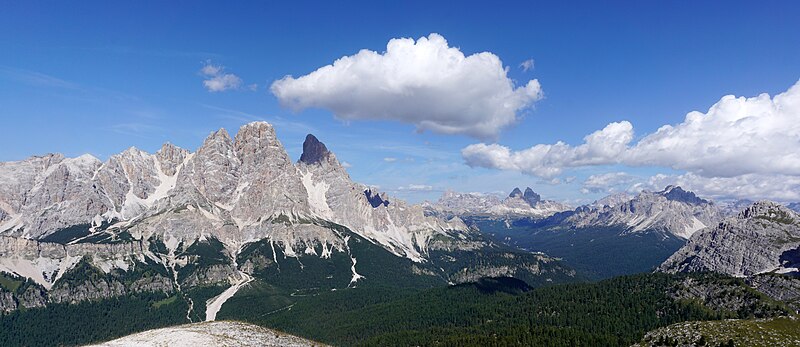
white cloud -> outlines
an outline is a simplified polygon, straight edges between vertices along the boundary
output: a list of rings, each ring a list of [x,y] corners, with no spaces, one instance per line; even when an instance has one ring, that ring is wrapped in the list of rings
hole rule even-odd
[[[201,73],[207,76],[214,76],[219,75],[222,71],[222,67],[218,65],[214,65],[209,62],[207,62],[203,67],[201,70]]]
[[[598,174],[589,176],[583,183],[581,192],[586,193],[601,193],[599,192],[611,193],[617,190],[622,186],[626,186],[634,183],[637,179],[637,177],[624,172],[612,172],[608,173]]]
[[[396,162],[397,160],[397,158],[393,157],[386,157],[382,159],[386,162]]]
[[[457,47],[450,47],[444,37],[435,33],[417,40],[406,38],[393,39],[389,41],[385,52],[381,53],[365,49],[351,56],[346,56],[307,75],[296,78],[288,76],[274,82],[271,87],[272,92],[284,106],[297,110],[316,107],[330,110],[341,120],[393,120],[415,125],[419,131],[427,130],[447,134],[462,134],[484,139],[495,138],[502,129],[516,122],[520,112],[542,97],[541,86],[537,80],[530,80],[523,86],[515,86],[498,56],[489,52],[484,52],[466,56]]]
[[[429,185],[414,184],[410,184],[406,186],[402,186],[398,187],[398,190],[403,191],[432,191],[433,187]]]
[[[676,125],[666,125],[632,145],[633,126],[627,121],[612,124],[587,136],[583,144],[572,146],[559,142],[555,144],[540,144],[524,150],[514,151],[507,147],[496,144],[474,144],[462,149],[462,156],[468,165],[516,171],[547,178],[560,174],[564,168],[594,165],[621,164],[632,166],[644,166],[667,167],[706,177],[733,177],[751,174],[800,176],[800,81],[787,91],[772,98],[766,94],[751,98],[725,96],[710,108],[706,113],[694,112],[687,114],[683,122]]]
[[[462,149],[462,156],[470,167],[481,167],[517,171],[545,178],[551,178],[561,174],[564,168],[592,165],[610,164],[616,162],[618,158],[626,149],[628,144],[633,138],[633,128],[630,122],[623,121],[616,123],[612,123],[584,138],[584,144],[574,147],[561,142],[552,145],[546,144],[540,144],[521,151],[513,151],[509,148],[498,144],[473,144]]]
[[[533,59],[529,59],[524,61],[518,66],[525,72],[526,72],[533,69],[535,65],[534,61]]]
[[[235,74],[229,73],[225,73],[225,68],[222,66],[213,64],[208,60],[200,71],[206,78],[203,82],[203,84],[208,91],[213,92],[219,92],[229,90],[233,90],[242,88],[243,80]],[[255,90],[258,85],[252,84],[247,87],[248,89]]]
[[[352,163],[351,165],[350,163],[346,161],[342,161],[341,164],[342,167],[346,168],[350,168],[352,167]]]
[[[634,192],[645,189],[650,190],[659,190],[668,185],[679,185],[684,188],[695,192],[701,196],[720,200],[737,199],[766,199],[789,202],[794,201],[800,201],[800,176],[747,174],[734,177],[706,177],[690,173],[678,175],[665,175],[661,174],[655,175],[646,180],[634,184],[627,190]]]
[[[730,177],[747,174],[777,174],[800,175],[800,85],[800,81],[787,91],[772,98],[766,93],[752,98],[725,96],[704,114],[696,111],[687,114],[683,122],[674,126],[666,125],[644,138],[628,151],[623,162],[632,165],[663,166],[684,170],[708,177]]]

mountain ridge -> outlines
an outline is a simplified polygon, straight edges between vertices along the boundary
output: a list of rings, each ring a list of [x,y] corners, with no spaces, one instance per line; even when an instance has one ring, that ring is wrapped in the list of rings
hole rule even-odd
[[[44,306],[62,299],[72,302],[142,292],[184,293],[194,288],[235,286],[254,277],[279,282],[295,290],[309,290],[305,286],[333,289],[384,283],[422,287],[434,283],[458,283],[483,276],[513,276],[537,283],[547,280],[569,281],[575,273],[547,255],[522,252],[491,242],[456,218],[445,219],[426,215],[420,205],[411,205],[354,181],[332,152],[312,134],[307,135],[302,158],[293,163],[277,138],[274,128],[264,121],[244,124],[233,139],[224,128],[211,133],[194,153],[167,143],[154,155],[132,147],[101,162],[90,155],[67,159],[62,155],[46,155],[0,165],[0,190],[0,275],[9,274],[11,283],[32,280],[26,291],[0,287],[0,310]],[[383,274],[391,268],[394,277]]]

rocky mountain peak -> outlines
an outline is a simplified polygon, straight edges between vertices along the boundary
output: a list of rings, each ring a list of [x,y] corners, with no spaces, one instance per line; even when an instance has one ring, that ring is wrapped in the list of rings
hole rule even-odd
[[[541,196],[533,191],[530,187],[526,187],[524,192],[517,187],[516,186],[509,195],[509,198],[514,199],[521,199],[525,201],[529,205],[532,207],[536,207],[536,205],[542,201]]]
[[[798,216],[793,211],[782,205],[771,201],[759,201],[746,208],[738,214],[737,219],[743,219],[760,218],[765,219],[783,224],[798,224]]]
[[[667,198],[668,200],[684,202],[694,204],[704,204],[709,202],[704,199],[698,197],[692,192],[684,190],[679,186],[668,185],[663,191],[656,193]]]
[[[187,170],[182,170],[178,181],[178,186],[195,187],[211,201],[227,201],[236,187],[238,179],[238,169],[241,163],[235,153],[233,143],[227,131],[223,128],[210,134],[188,163]]]
[[[277,140],[275,131],[271,124],[261,121],[244,124],[241,126],[235,137],[234,144],[236,148],[247,147],[253,147],[257,148],[260,145],[265,146],[274,145]]]
[[[536,204],[541,201],[541,196],[533,191],[530,187],[527,187],[523,195],[523,199],[527,202],[532,206]]]
[[[210,133],[206,138],[201,146],[198,150],[198,152],[203,150],[203,149],[208,147],[231,146],[232,148],[232,140],[229,134],[226,129],[222,128],[218,130]]]
[[[254,168],[259,168],[268,163],[270,165],[285,166],[291,163],[271,124],[261,121],[259,122],[253,122],[243,125],[239,130],[234,141],[234,147],[236,154],[246,171],[253,171]]]
[[[300,158],[300,161],[307,164],[316,164],[322,161],[329,156],[330,153],[325,145],[321,142],[312,134],[308,134],[305,139],[303,146],[303,152]]]
[[[167,176],[173,176],[176,172],[178,167],[185,159],[189,152],[188,150],[181,148],[166,141],[156,153],[156,155],[162,170]]]

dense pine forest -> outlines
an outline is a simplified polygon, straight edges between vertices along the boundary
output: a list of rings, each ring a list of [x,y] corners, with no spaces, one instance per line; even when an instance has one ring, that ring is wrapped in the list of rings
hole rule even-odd
[[[720,295],[737,302],[748,303],[733,311],[714,306],[715,297],[702,300],[672,298],[666,291],[682,282],[687,275],[643,274],[615,278],[595,283],[569,284],[530,289],[523,282],[512,279],[486,279],[475,283],[418,291],[398,291],[387,288],[358,288],[341,291],[332,291],[301,297],[287,295],[268,285],[256,284],[224,306],[218,317],[252,322],[336,345],[393,346],[425,345],[440,346],[501,346],[524,345],[570,346],[614,346],[629,345],[640,340],[647,331],[681,321],[763,317],[787,313],[784,306],[747,289],[742,281],[719,275],[690,275],[704,278],[704,284],[724,287]],[[252,302],[264,302],[266,306],[256,307]]]
[[[526,345],[567,346],[626,346],[640,341],[646,332],[682,321],[772,317],[790,313],[783,304],[773,301],[747,287],[742,280],[714,274],[669,275],[665,274],[641,274],[618,277],[594,283],[563,284],[532,288],[523,281],[512,278],[486,278],[473,283],[426,289],[370,286],[333,290],[299,290],[271,285],[261,280],[253,281],[227,302],[217,316],[221,319],[246,321],[338,346],[503,346]],[[222,287],[207,287],[169,296],[162,294],[139,294],[72,305],[54,304],[44,309],[24,309],[5,314],[0,319],[0,346],[46,346],[58,341],[60,345],[77,345],[111,339],[138,331],[188,322],[189,299],[194,307],[189,315],[193,322],[204,319],[205,301],[221,292]],[[675,296],[687,282],[704,291],[700,297]]]

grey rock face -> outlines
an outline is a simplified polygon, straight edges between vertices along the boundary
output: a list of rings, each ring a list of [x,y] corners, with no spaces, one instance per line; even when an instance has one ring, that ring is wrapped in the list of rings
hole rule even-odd
[[[4,290],[5,289],[0,288],[0,312],[8,312],[13,311],[17,309],[17,303],[12,293]]]
[[[308,207],[306,191],[297,170],[282,145],[278,140],[272,126],[264,122],[254,122],[242,127],[236,137],[235,145],[236,153],[242,164],[237,190],[241,193],[231,212],[232,216],[240,220],[254,220],[260,217],[264,219],[280,215],[293,216],[302,216],[311,214]]]
[[[755,312],[763,309],[762,316],[780,315],[780,311],[770,307],[762,307],[761,303],[762,299],[757,295],[753,295],[746,286],[739,286],[726,284],[722,282],[700,277],[697,278],[687,277],[683,281],[667,291],[668,295],[677,300],[695,300],[712,309],[719,311],[725,311],[736,312],[743,308],[751,309]]]
[[[3,210],[6,217],[5,219],[0,219],[0,222],[9,220],[8,217],[17,215],[21,212],[26,197],[36,184],[38,179],[47,168],[57,164],[64,160],[63,154],[48,154],[43,156],[35,156],[22,161],[0,163],[0,210]]]
[[[133,292],[142,292],[165,293],[172,293],[176,289],[171,279],[160,275],[153,275],[155,276],[145,277],[136,280],[130,284],[129,290]]]
[[[235,268],[229,264],[223,265],[214,265],[194,271],[181,282],[181,287],[185,288],[189,288],[204,285],[225,284],[230,283],[230,279],[238,276]]]
[[[90,280],[74,285],[70,284],[56,285],[49,292],[49,300],[55,303],[69,303],[73,304],[84,301],[96,300],[124,295],[126,292],[124,285],[120,282],[112,279],[98,279],[96,280]]]
[[[159,163],[162,171],[168,176],[172,176],[176,174],[179,167],[190,153],[186,150],[167,142],[161,148],[156,154]]]
[[[187,161],[186,166],[178,174],[176,190],[191,190],[195,187],[202,196],[210,202],[228,202],[232,197],[237,185],[240,162],[236,156],[231,138],[225,129],[220,129],[209,136],[191,159]]]
[[[800,312],[800,278],[793,276],[782,275],[778,274],[767,273],[749,277],[747,280],[747,284],[775,300],[787,303],[791,307],[797,312]]]
[[[20,187],[3,189],[12,191],[8,196],[0,196],[0,201],[12,201],[7,204],[10,209],[9,214],[15,216],[0,226],[0,230],[5,230],[10,234],[31,237],[39,237],[59,229],[91,221],[91,216],[105,213],[109,209],[107,200],[96,190],[96,186],[92,179],[95,171],[102,165],[95,157],[86,155],[81,157],[58,160],[61,156],[48,156],[49,160],[34,158],[25,161],[32,161],[34,167],[31,171],[31,163],[22,163],[23,173],[28,174],[34,173],[34,177],[13,177],[3,181],[0,185],[16,182],[21,182],[23,186],[31,185],[28,191],[18,191]],[[18,171],[5,173],[9,176],[21,176]],[[37,170],[39,164],[48,164],[46,168]]]
[[[797,249],[800,244],[800,216],[782,205],[766,201],[756,203],[739,213],[737,217],[728,219],[716,225],[702,230],[691,237],[687,243],[659,267],[659,271],[672,272],[714,271],[736,276],[748,276],[771,271],[792,271],[787,267],[780,261],[785,252]]]
[[[39,287],[31,286],[26,289],[18,298],[19,305],[26,308],[31,308],[44,307],[47,302],[47,294]]]

